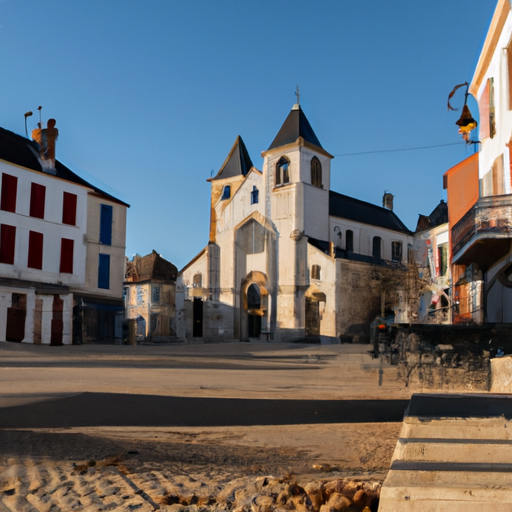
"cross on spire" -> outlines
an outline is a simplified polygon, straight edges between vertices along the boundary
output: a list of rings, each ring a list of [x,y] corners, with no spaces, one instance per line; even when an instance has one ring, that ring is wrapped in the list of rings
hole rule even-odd
[[[297,84],[296,89],[296,90],[295,94],[297,98],[297,104],[300,105],[300,96],[299,87]]]

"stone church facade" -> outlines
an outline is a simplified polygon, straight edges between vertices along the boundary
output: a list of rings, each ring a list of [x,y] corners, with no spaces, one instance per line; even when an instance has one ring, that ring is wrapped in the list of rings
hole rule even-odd
[[[392,195],[384,194],[389,208],[370,204],[330,190],[330,167],[333,156],[323,148],[300,106],[295,104],[269,148],[262,153],[263,163],[262,171],[255,168],[241,137],[237,138],[228,156],[215,177],[211,178],[211,210],[209,242],[205,248],[179,272],[177,287],[177,336],[207,340],[247,340],[256,339],[283,341],[311,340],[333,342],[341,340],[368,341],[371,322],[379,315],[394,315],[395,321],[409,321],[415,276],[408,266],[408,254],[413,235],[392,211]]]

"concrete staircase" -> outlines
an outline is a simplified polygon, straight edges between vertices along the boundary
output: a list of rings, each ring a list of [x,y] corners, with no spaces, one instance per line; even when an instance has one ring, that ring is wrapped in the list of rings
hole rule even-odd
[[[393,456],[390,470],[382,488],[379,512],[442,512],[512,511],[512,395],[482,395],[474,394],[452,395],[414,394],[405,415],[402,430]]]

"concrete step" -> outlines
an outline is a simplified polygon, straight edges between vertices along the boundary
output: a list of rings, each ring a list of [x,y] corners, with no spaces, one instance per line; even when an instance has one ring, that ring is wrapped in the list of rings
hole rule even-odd
[[[381,492],[379,512],[437,512],[444,511],[455,512],[512,511],[512,492],[509,468],[505,471],[468,471],[467,467],[463,469],[453,466],[443,471],[435,470],[414,470],[410,469],[390,470]]]
[[[509,395],[420,395],[414,394],[406,412],[400,436],[394,452],[390,470],[382,488],[379,512],[445,511],[466,512],[489,510],[512,510],[512,401]]]

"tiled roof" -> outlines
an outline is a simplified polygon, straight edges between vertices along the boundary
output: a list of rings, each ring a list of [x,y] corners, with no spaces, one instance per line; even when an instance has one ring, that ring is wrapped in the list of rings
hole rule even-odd
[[[247,150],[242,138],[238,136],[228,156],[221,167],[216,176],[211,179],[214,180],[223,179],[241,175],[245,176],[253,166]]]
[[[38,158],[38,148],[35,142],[13,132],[0,128],[0,159],[16,165],[36,171],[44,172]],[[57,160],[56,159],[55,166],[55,176],[74,183],[85,186],[106,197],[124,205],[129,206],[128,204],[109,194],[83,179]]]
[[[394,212],[386,208],[369,203],[332,191],[329,191],[329,214],[332,216],[346,219],[408,234],[412,234],[411,232],[397,216]]]
[[[170,262],[161,257],[157,252],[153,250],[152,253],[143,257],[139,256],[135,256],[132,261],[127,261],[126,276],[126,282],[137,282],[153,280],[168,281],[175,282],[177,277],[177,267]]]
[[[271,144],[269,149],[280,147],[294,142],[301,136],[305,141],[323,149],[318,139],[301,108],[297,103],[292,109],[289,114],[278,133]]]

